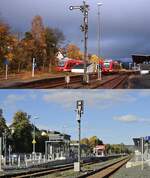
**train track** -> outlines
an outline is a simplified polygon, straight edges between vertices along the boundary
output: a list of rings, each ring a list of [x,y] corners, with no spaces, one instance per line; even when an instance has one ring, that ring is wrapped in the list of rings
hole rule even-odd
[[[103,88],[108,89],[106,88],[110,89],[113,89],[122,88],[123,85],[128,78],[130,76],[126,74],[127,75],[120,75],[108,80],[109,81],[104,82],[106,83],[101,84],[100,88]]]
[[[14,173],[1,176],[0,177],[1,178],[22,178],[37,177],[45,175],[52,174],[58,172],[60,172],[72,169],[74,168],[74,164],[72,163],[68,164],[52,167],[54,168],[42,168],[34,169],[29,171],[29,170],[22,172],[18,173]],[[97,161],[88,161],[90,162],[82,163],[82,167],[84,164],[84,166],[93,164],[99,162]]]
[[[98,82],[90,86],[92,87],[89,88],[94,89],[98,88],[101,89],[120,89],[125,87],[123,86],[124,84],[127,80],[129,76],[128,74],[120,74],[116,76],[114,76],[104,81],[101,81],[99,84]]]
[[[132,157],[127,157],[125,158],[120,160],[113,163],[111,163],[107,165],[103,166],[103,167],[96,170],[90,172],[84,175],[78,176],[78,178],[108,178],[112,175],[120,168],[128,162],[131,158]]]
[[[74,166],[73,164],[69,164],[67,165],[59,166],[52,168],[46,168],[38,169],[22,173],[11,174],[11,175],[0,176],[2,178],[6,177],[9,178],[9,177],[14,178],[21,178],[38,177],[43,176],[65,171],[70,170],[74,168]],[[95,176],[94,178],[98,177],[100,177],[95,174],[108,175],[108,174],[110,175],[115,171],[121,167],[123,165],[130,159],[129,157],[125,157],[125,158],[118,159],[114,161],[111,160],[109,163],[104,163],[102,167],[93,171],[89,170],[88,172],[86,169],[86,173],[82,172],[81,171],[81,175],[77,176],[77,178],[83,178],[88,177],[92,178],[91,176]],[[93,165],[98,162],[94,161],[90,162],[86,163],[82,163],[82,167],[89,165]],[[102,176],[105,177],[107,176]]]
[[[42,79],[38,80],[33,80],[26,82],[21,82],[15,83],[11,85],[3,87],[0,88],[22,89],[28,88],[31,89],[47,89],[54,88],[61,89],[68,88],[75,89],[79,88],[90,89],[94,89],[98,88],[103,89],[108,89],[123,88],[123,84],[127,79],[129,76],[129,74],[118,74],[114,76],[103,76],[103,79],[105,80],[99,81],[97,79],[97,75],[93,74],[92,73],[89,77],[89,81],[90,81],[88,85],[83,85],[83,75],[80,75],[70,76],[70,83],[67,85],[65,82],[65,77],[49,78]]]

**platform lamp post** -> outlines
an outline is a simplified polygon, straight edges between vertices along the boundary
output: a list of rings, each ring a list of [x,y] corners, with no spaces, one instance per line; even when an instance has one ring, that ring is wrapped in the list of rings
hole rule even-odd
[[[35,163],[35,150],[36,152],[35,147],[36,142],[35,135],[35,120],[40,118],[36,117],[32,118],[34,119],[34,126],[33,130],[34,128],[33,133],[33,138],[32,142],[33,146],[33,153],[32,151],[33,155],[33,163]]]
[[[83,14],[83,24],[79,27],[81,27],[81,31],[84,32],[84,71],[83,80],[83,84],[87,84],[88,83],[87,68],[86,63],[87,65],[87,48],[88,32],[88,17],[89,5],[87,5],[85,1],[83,1],[83,5],[79,6],[70,6],[69,9],[72,10],[76,10],[76,9],[80,10]]]
[[[3,144],[4,158],[4,165],[6,165],[7,153],[7,133],[6,128],[3,133]]]
[[[81,160],[81,150],[80,146],[81,134],[81,116],[83,113],[84,101],[82,100],[77,100],[76,109],[77,115],[78,129],[78,162],[76,163],[76,167],[75,171],[76,171],[80,172],[81,168],[80,164]]]
[[[0,137],[0,172],[4,171],[2,169],[2,137]]]
[[[141,137],[141,158],[142,160],[141,169],[143,172],[144,166],[144,137]]]
[[[98,9],[98,55],[100,58],[100,7],[104,4],[100,3],[97,3]],[[101,73],[102,73],[100,65],[98,65],[98,80],[102,80],[102,78]]]

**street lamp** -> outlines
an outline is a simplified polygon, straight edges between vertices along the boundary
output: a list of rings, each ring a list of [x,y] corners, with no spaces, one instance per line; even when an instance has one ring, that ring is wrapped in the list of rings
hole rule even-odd
[[[98,9],[98,57],[100,57],[100,6],[104,5],[101,3],[97,3]],[[101,72],[102,72],[101,69],[101,67],[99,63],[98,66],[98,80],[101,80],[102,79]]]
[[[0,137],[0,172],[4,171],[2,169],[2,137]]]
[[[79,172],[80,172],[81,168],[80,164],[81,156],[80,139],[81,141],[81,116],[83,113],[84,101],[82,100],[77,100],[76,107],[77,116],[78,128],[78,163],[77,161],[75,170]]]
[[[7,133],[6,128],[3,133],[3,144],[4,158],[4,163],[6,166],[7,153]]]
[[[33,159],[35,164],[35,146],[36,142],[35,137],[35,120],[39,118],[37,117],[32,118],[34,119],[34,124],[33,137],[32,143],[33,145],[33,153],[32,151],[33,154]]]
[[[69,9],[72,10],[76,10],[76,9],[80,10],[83,14],[83,25],[79,26],[81,27],[81,31],[84,32],[84,71],[83,80],[83,84],[87,84],[88,83],[87,68],[86,63],[87,65],[87,47],[88,31],[88,17],[89,5],[87,5],[85,1],[83,1],[83,5],[79,6],[70,6]]]

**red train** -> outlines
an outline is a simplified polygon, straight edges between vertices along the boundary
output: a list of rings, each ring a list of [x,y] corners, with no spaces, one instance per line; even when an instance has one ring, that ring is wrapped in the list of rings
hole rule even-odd
[[[70,72],[72,68],[76,65],[83,64],[83,61],[79,60],[71,59],[66,59],[62,60],[58,62],[58,66],[56,67],[56,71],[59,71]]]
[[[103,60],[102,68],[102,72],[105,74],[110,73],[114,73],[119,72],[119,71],[121,68],[120,63],[118,61],[110,60],[105,60],[104,62]]]
[[[121,69],[120,64],[118,61],[112,60],[103,60],[105,61],[100,60],[99,64],[102,70],[102,73],[105,74],[120,72],[118,71]],[[56,71],[71,72],[71,69],[76,65],[82,64],[85,62],[81,60],[69,59],[68,58],[60,61],[59,60],[57,67],[56,66]]]

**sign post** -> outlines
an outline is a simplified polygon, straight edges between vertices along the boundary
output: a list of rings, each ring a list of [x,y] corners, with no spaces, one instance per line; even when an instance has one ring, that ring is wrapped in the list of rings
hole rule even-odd
[[[66,87],[69,88],[70,78],[69,74],[68,73],[65,77]]]
[[[32,65],[32,77],[34,77],[35,71],[35,58],[33,58]]]
[[[7,81],[8,77],[8,68],[9,60],[5,58],[4,60],[5,70],[5,78]]]
[[[7,81],[8,77],[8,64],[6,64],[5,69],[5,78]]]

